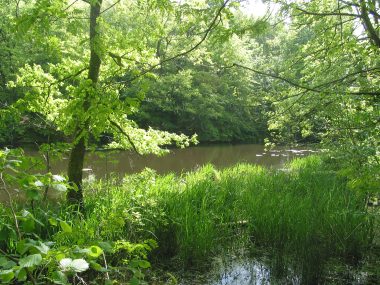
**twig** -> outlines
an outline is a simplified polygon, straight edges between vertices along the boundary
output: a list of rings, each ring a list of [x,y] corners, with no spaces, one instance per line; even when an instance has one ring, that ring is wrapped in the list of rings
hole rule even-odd
[[[108,271],[108,267],[106,259],[104,252],[102,252],[102,253],[104,264],[105,269],[107,270],[105,276],[106,274],[106,279],[108,280],[110,279]]]

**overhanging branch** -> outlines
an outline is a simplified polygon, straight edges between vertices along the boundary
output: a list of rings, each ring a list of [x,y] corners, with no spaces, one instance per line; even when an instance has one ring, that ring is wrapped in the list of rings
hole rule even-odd
[[[126,137],[128,141],[131,145],[133,149],[137,154],[141,155],[141,154],[137,149],[133,141],[129,135],[125,131],[118,123],[110,119],[109,120],[110,122],[112,126],[113,126],[121,133]]]
[[[380,67],[376,67],[374,68],[357,71],[346,75],[340,78],[317,85],[318,86],[311,87],[300,84],[289,79],[281,76],[280,75],[262,71],[257,70],[240,64],[235,63],[230,67],[237,67],[248,70],[257,74],[273,78],[287,83],[292,86],[296,87],[303,90],[307,92],[322,93],[334,93],[325,89],[320,89],[320,88],[336,84],[340,82],[343,82],[350,77],[371,72],[376,71],[380,72]],[[357,92],[343,92],[344,94],[353,95],[361,95],[380,96],[380,91],[359,91]],[[284,100],[301,95],[299,93],[295,95],[288,96],[282,100]]]
[[[118,84],[122,83],[124,84],[132,82],[137,79],[143,76],[152,71],[163,64],[171,61],[178,58],[186,55],[190,53],[199,47],[206,39],[213,29],[217,26],[218,20],[223,10],[227,5],[230,1],[231,0],[225,0],[221,6],[217,11],[216,14],[205,31],[203,37],[195,44],[192,47],[185,51],[163,60],[158,63],[153,65],[149,68],[145,70],[144,70],[139,74],[131,79],[115,82]]]

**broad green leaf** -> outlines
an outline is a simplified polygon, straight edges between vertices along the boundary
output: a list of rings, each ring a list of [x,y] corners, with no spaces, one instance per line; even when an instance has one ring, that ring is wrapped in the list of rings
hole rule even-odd
[[[149,262],[145,260],[139,260],[138,262],[138,266],[142,268],[146,269],[150,267],[151,267],[151,266],[150,262]]]
[[[71,233],[72,232],[72,228],[68,223],[64,221],[60,221],[60,225],[63,231],[67,233]]]
[[[54,218],[49,218],[48,220],[51,225],[56,226],[58,225],[58,221]]]
[[[29,217],[29,218],[22,222],[21,225],[22,229],[26,232],[33,232],[35,228],[35,222],[33,218],[31,217]]]
[[[90,264],[91,268],[97,271],[102,271],[103,269],[103,268],[99,263],[92,261],[90,261]]]
[[[40,192],[36,189],[27,189],[26,192],[26,197],[31,200],[39,200],[40,198]]]
[[[96,246],[92,246],[88,248],[88,250],[87,254],[92,257],[96,258],[100,256],[103,252],[103,251],[100,247]]]
[[[55,258],[57,261],[60,261],[65,258],[65,254],[64,253],[60,253],[56,255]]]
[[[6,257],[2,256],[0,256],[0,267],[4,267],[8,262],[9,261]]]
[[[41,264],[42,260],[42,258],[41,254],[33,254],[20,259],[19,261],[19,265],[24,268],[24,267],[28,268],[29,267],[37,266],[37,265]]]
[[[13,267],[17,265],[14,261],[10,260],[8,262],[2,265],[2,266],[4,270],[8,269],[12,269]]]
[[[24,240],[19,241],[17,244],[16,248],[18,253],[20,253],[22,255],[26,253],[31,247],[35,245],[36,244],[33,244],[24,239]]]
[[[58,284],[63,285],[69,284],[68,280],[66,276],[63,272],[59,271],[56,271],[52,273],[52,280],[54,284]]]
[[[132,277],[128,283],[130,285],[139,285],[140,283],[139,279],[135,278],[137,277]]]
[[[107,242],[99,242],[98,244],[103,250],[104,251],[108,253],[113,253],[114,251],[114,249],[111,243]]]
[[[40,241],[40,245],[34,247],[39,251],[39,252],[43,254],[47,254],[48,253],[50,249],[49,246],[48,247],[45,243],[41,242]]]
[[[9,283],[15,276],[14,272],[12,271],[14,270],[0,270],[0,280],[4,283]]]
[[[27,277],[27,272],[24,268],[20,268],[22,269],[16,271],[16,277],[18,281],[26,281]]]

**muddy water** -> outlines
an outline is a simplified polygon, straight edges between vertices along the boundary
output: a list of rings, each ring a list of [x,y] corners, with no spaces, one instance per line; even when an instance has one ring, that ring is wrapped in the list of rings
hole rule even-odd
[[[90,153],[86,156],[84,172],[90,174],[100,177],[110,173],[116,173],[120,175],[139,172],[147,167],[155,170],[162,175],[171,172],[180,173],[186,171],[194,170],[199,167],[208,163],[212,163],[218,168],[228,167],[240,162],[252,163],[265,166],[280,168],[288,161],[295,157],[301,157],[310,154],[310,150],[281,148],[276,150],[266,151],[263,145],[251,144],[243,145],[224,145],[196,146],[184,149],[174,149],[167,155],[160,157],[149,155],[141,156],[128,151]],[[63,161],[53,162],[53,172],[58,173],[65,172],[67,165],[67,157]],[[30,155],[37,155],[37,152],[29,151]]]

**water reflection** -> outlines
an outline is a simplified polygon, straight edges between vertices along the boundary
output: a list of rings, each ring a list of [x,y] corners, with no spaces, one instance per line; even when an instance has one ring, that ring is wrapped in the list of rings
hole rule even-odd
[[[214,285],[263,285],[270,284],[270,270],[263,264],[257,261],[251,261],[249,262],[237,262],[233,263],[226,267],[222,268],[223,272],[222,272],[217,280],[209,284]]]
[[[301,278],[290,268],[285,265],[285,267],[282,275],[276,274],[274,273],[273,262],[273,257],[260,254],[255,257],[243,256],[226,254],[226,255],[215,258],[211,265],[211,269],[206,273],[196,273],[192,276],[190,275],[183,278],[180,283],[182,285],[259,285],[282,284],[288,284],[297,285],[301,284]]]

